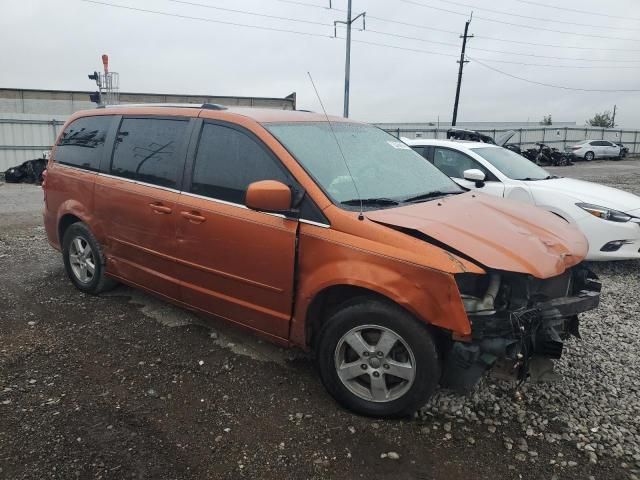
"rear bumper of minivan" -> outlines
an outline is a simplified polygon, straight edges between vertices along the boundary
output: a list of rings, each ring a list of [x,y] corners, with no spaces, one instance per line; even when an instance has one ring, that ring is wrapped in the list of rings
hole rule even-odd
[[[536,303],[530,307],[499,311],[489,315],[470,315],[469,319],[472,325],[472,338],[470,342],[454,341],[446,357],[441,384],[446,387],[463,392],[468,391],[474,386],[485,372],[498,364],[509,373],[512,379],[522,381],[529,377],[531,362],[540,359],[559,359],[563,353],[564,343],[571,335],[579,337],[579,321],[578,314],[595,309],[599,305],[601,285],[593,273],[589,272],[589,278],[584,280],[572,294]]]

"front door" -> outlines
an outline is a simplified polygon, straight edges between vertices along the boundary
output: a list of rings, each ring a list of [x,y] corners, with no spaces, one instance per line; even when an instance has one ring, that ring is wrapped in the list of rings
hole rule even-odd
[[[244,206],[246,189],[251,182],[262,180],[277,180],[289,185],[293,184],[292,178],[279,161],[263,143],[249,131],[227,124],[204,121],[202,125],[197,146],[187,175],[189,179],[186,191],[181,194],[177,206],[178,272],[182,285],[183,301],[198,309],[280,338],[287,338],[292,310],[297,221],[283,216],[253,211]]]
[[[105,250],[108,260],[107,267],[110,272],[128,281],[170,298],[179,299],[179,289],[175,274],[175,258],[176,244],[175,233],[177,213],[178,185],[184,167],[188,119],[123,118],[117,133],[113,154],[105,173],[97,177],[95,189],[95,211],[105,243]]]
[[[435,147],[433,153],[433,161],[434,165],[460,185],[468,189],[477,190],[490,195],[501,197],[504,195],[504,184],[497,179],[490,171],[478,162],[466,154],[450,148],[439,147]],[[482,187],[478,187],[475,182],[464,179],[464,170],[477,169],[482,171],[485,175],[485,181]]]

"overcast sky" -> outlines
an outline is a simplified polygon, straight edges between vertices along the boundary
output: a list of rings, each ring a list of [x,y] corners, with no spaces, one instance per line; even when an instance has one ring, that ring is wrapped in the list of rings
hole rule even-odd
[[[96,86],[85,75],[101,67],[100,54],[109,53],[112,70],[120,73],[121,91],[165,93],[283,97],[297,91],[299,109],[320,109],[306,72],[311,72],[329,113],[342,115],[345,40],[333,38],[333,20],[344,20],[347,0],[332,0],[335,10],[296,5],[287,0],[190,0],[191,5],[168,0],[99,0],[107,3],[207,19],[318,34],[313,36],[249,28],[122,9],[75,0],[0,0],[0,87],[91,90]],[[521,0],[353,0],[354,15],[366,10],[368,31],[354,31],[353,39],[434,53],[417,52],[361,43],[352,44],[351,117],[369,122],[450,121],[456,85],[460,39],[456,34],[439,31],[463,32],[465,18],[475,6],[470,32],[477,36],[469,41],[468,55],[502,72],[547,84],[586,89],[640,89],[640,0],[530,0],[534,3],[560,5],[564,8],[618,15],[625,18],[611,18],[548,8]],[[581,125],[596,112],[618,107],[616,122],[625,127],[640,127],[640,92],[594,93],[558,89],[530,84],[491,70],[473,60],[465,66],[458,121],[537,121],[549,113],[555,121],[574,121]],[[272,19],[193,5],[200,4],[315,22],[305,23]],[[494,62],[498,60],[547,65],[605,67],[601,68],[555,68]],[[499,21],[599,37],[573,35],[508,25]],[[503,42],[484,38],[488,36],[508,40],[556,45],[549,47]],[[329,6],[329,0],[294,0],[302,3]],[[425,29],[387,22],[382,19],[422,25]],[[550,19],[545,21],[506,15],[499,12]],[[552,20],[594,25],[582,26],[552,22]],[[486,51],[480,49],[527,54],[519,55]],[[400,38],[374,31],[424,40]],[[417,4],[458,12],[451,13]]]

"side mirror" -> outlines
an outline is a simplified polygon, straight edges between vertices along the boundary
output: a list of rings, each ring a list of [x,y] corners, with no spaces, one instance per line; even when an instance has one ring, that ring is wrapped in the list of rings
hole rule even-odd
[[[463,178],[469,181],[475,182],[476,187],[480,188],[484,186],[484,182],[486,177],[482,171],[478,169],[468,169],[463,172]]]
[[[291,210],[292,200],[292,193],[290,188],[286,185],[278,181],[269,180],[255,182],[250,184],[246,192],[245,204],[249,208],[254,210],[275,213],[283,213]]]

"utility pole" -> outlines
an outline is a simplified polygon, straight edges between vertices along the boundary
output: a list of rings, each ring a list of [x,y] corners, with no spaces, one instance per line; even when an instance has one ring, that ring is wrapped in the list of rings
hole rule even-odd
[[[346,25],[347,30],[346,41],[345,79],[344,86],[344,105],[343,116],[348,119],[349,113],[349,99],[350,77],[350,64],[351,42],[351,28],[353,23],[361,17],[363,21],[363,31],[366,27],[365,18],[367,12],[363,12],[352,18],[352,0],[348,0],[347,18],[346,21],[334,21],[334,37],[337,37],[337,31],[336,26],[338,23]]]
[[[456,126],[459,100],[462,79],[463,69],[464,64],[469,62],[465,59],[466,43],[468,38],[473,38],[473,35],[468,35],[468,29],[471,22],[473,13],[472,13],[468,21],[466,21],[464,31],[464,35],[459,37],[463,39],[459,63],[459,67],[457,85],[453,113],[452,122],[452,126]]]
[[[611,123],[611,128],[614,128],[615,126],[616,106],[617,107],[618,106],[614,105],[612,119]]]

